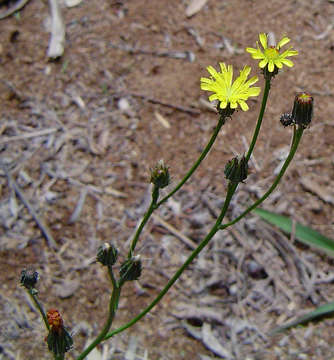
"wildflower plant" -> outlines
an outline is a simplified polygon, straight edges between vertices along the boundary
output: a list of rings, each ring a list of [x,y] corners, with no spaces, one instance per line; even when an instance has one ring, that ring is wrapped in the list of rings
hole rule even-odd
[[[224,219],[232,199],[239,185],[247,180],[249,162],[258,138],[264,116],[273,77],[278,75],[283,66],[292,67],[293,63],[288,57],[294,56],[299,53],[291,47],[281,53],[281,48],[291,41],[285,35],[276,46],[268,46],[268,36],[262,32],[259,37],[262,50],[257,42],[257,48],[246,48],[247,52],[251,54],[252,58],[259,61],[258,66],[262,71],[265,81],[265,87],[262,93],[262,102],[250,145],[246,153],[231,159],[222,170],[227,180],[226,196],[218,216],[208,233],[196,247],[155,298],[136,316],[121,327],[111,330],[112,324],[117,311],[122,288],[126,282],[139,279],[142,272],[142,265],[140,254],[136,254],[136,247],[144,228],[154,211],[161,206],[182,187],[193,174],[204,159],[214,144],[218,134],[227,118],[231,118],[239,106],[243,112],[249,110],[248,99],[259,95],[261,91],[260,87],[253,86],[258,80],[257,76],[249,77],[252,68],[248,65],[244,66],[237,77],[233,80],[233,66],[219,63],[220,71],[215,70],[214,66],[208,66],[207,70],[211,77],[201,77],[200,86],[202,90],[210,92],[209,101],[217,101],[217,111],[218,119],[217,124],[208,142],[203,151],[182,179],[168,194],[161,198],[159,191],[171,183],[170,170],[161,159],[151,170],[150,179],[152,186],[152,193],[151,202],[131,241],[128,253],[124,261],[116,266],[119,270],[117,275],[114,268],[119,260],[118,251],[113,244],[107,243],[101,245],[97,251],[96,261],[107,268],[111,284],[108,314],[104,325],[94,340],[81,353],[76,359],[83,360],[99,344],[132,326],[147,314],[164,296],[192,262],[207,245],[217,232],[221,231],[238,222],[259,205],[274,191],[286,171],[296,152],[305,129],[310,125],[313,114],[313,97],[307,92],[296,94],[291,113],[284,113],[280,120],[285,127],[292,126],[293,132],[289,153],[280,171],[265,194],[242,212],[239,216],[229,222],[224,223]],[[38,274],[32,270],[22,270],[20,283],[25,287],[42,316],[48,333],[46,339],[49,349],[53,354],[55,359],[64,359],[67,352],[71,349],[73,342],[72,337],[69,332],[64,326],[59,310],[51,309],[45,314],[44,310],[37,297],[38,293],[36,289]]]

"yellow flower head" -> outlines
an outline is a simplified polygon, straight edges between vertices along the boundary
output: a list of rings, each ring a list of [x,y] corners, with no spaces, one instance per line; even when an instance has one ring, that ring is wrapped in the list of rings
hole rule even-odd
[[[291,42],[289,38],[285,36],[280,40],[276,46],[268,46],[267,34],[263,33],[259,33],[259,39],[261,44],[263,48],[263,52],[260,48],[257,41],[257,49],[253,48],[246,48],[246,51],[251,54],[253,59],[262,59],[259,64],[259,68],[265,68],[268,64],[268,69],[269,73],[274,72],[275,66],[280,69],[285,65],[291,67],[295,64],[286,57],[298,55],[298,51],[292,49],[291,47],[280,54],[280,49],[289,42]]]
[[[232,83],[233,75],[233,69],[232,65],[225,66],[227,65],[224,63],[220,63],[221,72],[217,72],[212,66],[206,67],[212,78],[201,78],[201,89],[215,93],[209,96],[209,101],[216,100],[220,101],[220,108],[224,109],[229,105],[231,109],[237,109],[238,103],[243,111],[247,111],[249,108],[246,101],[250,96],[258,96],[261,90],[260,87],[249,87],[258,81],[258,77],[256,75],[247,81],[247,78],[251,70],[251,67],[245,65],[238,78]]]

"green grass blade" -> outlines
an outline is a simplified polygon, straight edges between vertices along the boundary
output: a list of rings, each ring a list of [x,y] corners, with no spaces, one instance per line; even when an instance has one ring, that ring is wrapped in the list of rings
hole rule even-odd
[[[295,236],[297,240],[309,246],[323,251],[327,253],[327,255],[334,258],[334,240],[326,237],[314,230],[308,227],[302,225],[296,222],[295,231]],[[280,215],[258,208],[252,211],[268,222],[278,227],[282,230],[290,234],[292,231],[292,222],[290,218]]]
[[[334,312],[334,302],[333,302],[320,306],[315,310],[305,315],[298,318],[297,319],[286,324],[278,327],[274,329],[270,332],[271,335],[284,331],[296,326],[305,324],[311,321],[320,320],[328,316],[333,316]]]

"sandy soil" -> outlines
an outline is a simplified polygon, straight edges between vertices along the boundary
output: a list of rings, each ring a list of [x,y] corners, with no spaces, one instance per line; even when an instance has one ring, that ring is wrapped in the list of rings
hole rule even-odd
[[[208,97],[199,87],[200,76],[207,76],[206,67],[223,61],[240,70],[246,63],[253,67],[252,74],[259,74],[261,87],[264,83],[256,63],[243,49],[255,45],[259,32],[272,32],[278,41],[285,34],[301,55],[294,58],[295,68],[287,68],[274,79],[263,126],[251,165],[251,174],[236,196],[228,215],[231,219],[267,189],[289,145],[291,130],[282,127],[279,122],[280,114],[291,109],[295,93],[302,90],[310,91],[315,97],[314,121],[306,133],[293,163],[278,190],[265,204],[264,208],[284,214],[333,238],[334,196],[332,185],[334,174],[334,122],[333,118],[334,58],[334,2],[325,0],[239,1],[208,0],[205,6],[192,17],[185,16],[189,1],[134,0],[130,1],[83,0],[76,8],[62,8],[67,33],[64,56],[51,63],[46,57],[49,35],[47,28],[49,9],[47,1],[31,0],[19,13],[0,21],[0,155],[22,192],[49,229],[57,245],[52,249],[2,171],[0,175],[0,233],[1,311],[0,359],[50,359],[44,340],[46,334],[39,317],[17,282],[22,268],[32,266],[40,273],[39,296],[46,308],[55,307],[60,310],[69,329],[74,332],[75,346],[67,358],[73,359],[101,327],[105,318],[110,287],[104,268],[93,262],[98,245],[110,240],[118,246],[122,259],[126,256],[130,238],[149,201],[149,170],[161,157],[169,165],[174,185],[182,177],[205,146],[217,121],[216,114],[202,104]],[[130,330],[119,335],[98,350],[113,354],[106,359],[210,359],[214,357],[236,359],[334,359],[332,319],[275,337],[266,336],[271,328],[333,299],[333,260],[292,241],[254,216],[250,217],[215,239],[152,313]],[[140,281],[125,286],[115,324],[119,326],[137,314],[151,301],[190,252],[179,233],[197,244],[206,234],[222,202],[226,186],[223,171],[226,161],[245,151],[253,132],[260,102],[252,99],[249,112],[239,111],[226,123],[212,151],[193,178],[169,204],[159,210],[144,232],[137,250],[143,256],[143,273]]]

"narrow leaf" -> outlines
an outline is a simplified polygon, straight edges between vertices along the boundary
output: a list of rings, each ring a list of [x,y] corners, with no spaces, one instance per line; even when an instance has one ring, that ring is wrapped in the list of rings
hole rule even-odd
[[[286,324],[278,327],[274,329],[269,333],[272,335],[278,333],[296,326],[304,324],[310,321],[318,320],[323,318],[327,316],[332,316],[334,312],[334,302],[332,302],[324,305],[320,306],[313,311],[305,315],[298,318],[297,319]]]
[[[297,240],[309,246],[326,252],[329,257],[334,257],[334,240],[326,237],[325,236],[310,228],[302,225],[296,222],[295,231],[295,236]],[[268,222],[278,227],[282,230],[290,234],[292,231],[292,222],[290,218],[280,215],[259,208],[254,210],[254,214],[255,213]]]

